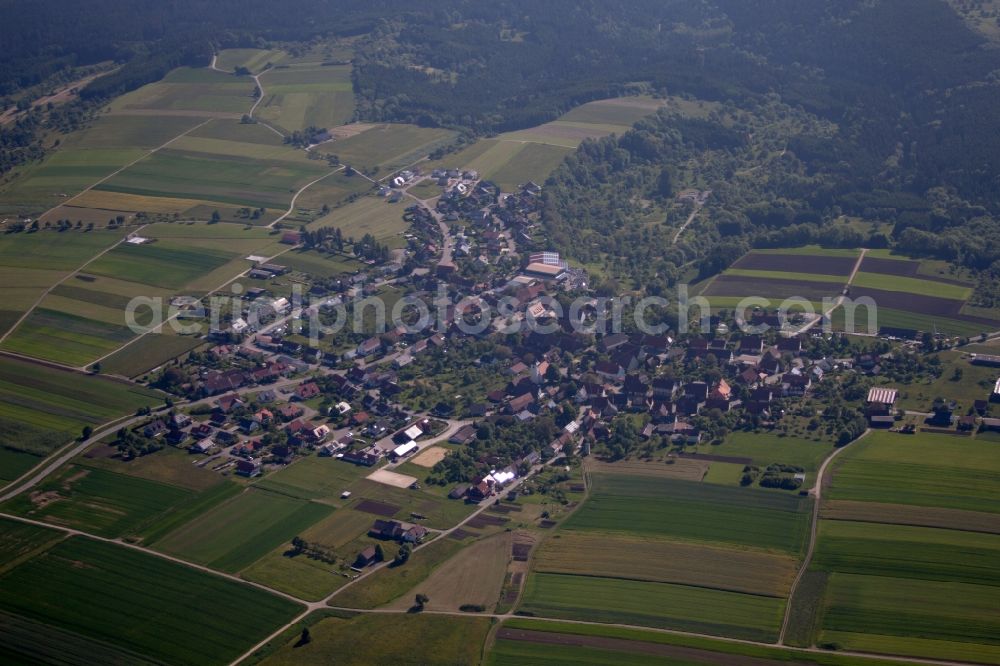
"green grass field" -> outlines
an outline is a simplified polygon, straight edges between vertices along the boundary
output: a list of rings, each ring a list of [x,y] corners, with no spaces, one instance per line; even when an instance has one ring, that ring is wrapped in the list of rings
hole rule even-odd
[[[422,128],[413,125],[397,124],[380,124],[349,138],[334,141],[324,146],[325,151],[336,154],[342,163],[362,170],[378,166],[384,175],[407,166],[421,159],[437,147],[448,143],[456,136],[451,130]]]
[[[16,353],[77,367],[81,367],[114,350],[133,336],[131,330],[124,325],[124,312],[120,326],[79,315],[39,307],[34,310],[2,344],[3,348]]]
[[[965,301],[971,296],[972,288],[930,280],[860,271],[856,275],[852,284],[856,286],[944,298]]]
[[[221,267],[238,255],[231,252],[195,247],[178,241],[165,241],[140,245],[122,244],[109,252],[88,267],[88,272],[113,278],[167,287],[171,289],[180,289],[204,274]]]
[[[390,566],[384,567],[354,584],[332,598],[329,605],[339,607],[369,609],[385,605],[409,591],[416,585],[424,580],[439,566],[460,550],[461,544],[457,541],[445,538],[439,538],[416,549],[405,564],[396,567]]]
[[[140,387],[9,358],[1,358],[0,363],[0,446],[42,454],[46,454],[76,436],[85,425],[94,426],[134,412],[138,407],[158,405],[162,400],[161,393]]]
[[[151,333],[140,340],[120,350],[102,362],[102,373],[135,378],[155,368],[204,344],[204,341],[192,336],[186,336]]]
[[[255,114],[263,120],[289,132],[312,126],[326,128],[342,125],[351,119],[354,111],[354,99],[350,65],[339,66],[301,67],[282,69],[272,69],[261,77],[265,94]]]
[[[310,628],[312,640],[307,646],[295,647],[297,637],[289,641],[262,662],[265,666],[305,666],[335,663],[345,666],[366,666],[370,664],[404,663],[415,664],[470,664],[478,662],[490,623],[486,618],[445,617],[415,614],[386,616],[372,615],[360,615],[347,619],[333,617],[322,619]]]
[[[797,569],[797,560],[790,556],[772,554],[749,548],[726,548],[675,542],[647,537],[564,531],[543,542],[534,555],[533,566],[535,571],[688,585],[768,596],[783,597],[787,594]]]
[[[538,615],[596,622],[630,624],[758,640],[772,640],[776,635],[784,605],[781,599],[683,585],[569,575],[534,573],[529,578],[519,611]]]
[[[238,115],[248,111],[253,102],[252,97],[254,83],[251,77],[240,77],[206,68],[195,69],[183,67],[170,71],[162,80],[149,84],[116,99],[111,105],[112,113],[126,114],[138,111],[160,111],[167,115],[173,112],[199,112],[207,115],[218,114]]]
[[[997,327],[951,318],[904,311],[879,306],[873,332],[878,333],[879,327],[893,327],[923,331],[936,331],[942,334],[960,336],[976,336],[983,332],[992,330]],[[853,325],[849,330],[864,333],[869,333],[869,316],[867,308],[859,307],[856,311]],[[831,324],[834,330],[846,330],[846,316],[842,307],[838,307],[831,315]]]
[[[255,487],[299,499],[316,499],[337,497],[354,482],[371,473],[370,469],[354,465],[329,457],[309,456],[281,469],[255,484]]]
[[[63,538],[63,534],[54,530],[5,518],[0,518],[0,566],[0,575],[6,571],[36,554],[41,552]]]
[[[102,470],[69,465],[39,485],[35,496],[21,495],[10,500],[4,505],[6,510],[33,519],[76,528],[101,536],[112,537],[134,535],[170,510],[190,499],[191,493],[183,488]]]
[[[886,432],[875,432],[848,451],[836,462],[830,499],[839,499],[904,504],[988,512],[1000,512],[994,500],[1000,490],[1000,459],[989,446],[970,438],[925,433],[909,436]]]
[[[823,460],[833,452],[833,445],[828,442],[818,442],[792,436],[782,437],[775,434],[737,431],[730,434],[722,445],[700,444],[697,448],[698,453],[752,458],[756,466],[763,467],[775,463],[800,466],[806,470],[808,483]]]
[[[216,67],[222,70],[231,71],[240,66],[245,67],[253,72],[258,72],[268,63],[278,63],[285,55],[282,51],[275,49],[235,48],[222,50],[217,56]]]
[[[453,167],[478,171],[480,178],[494,182],[504,191],[512,191],[520,185],[529,181],[543,184],[547,177],[571,151],[570,148],[542,143],[515,141],[504,141],[496,139],[482,139],[461,151],[427,163],[425,170],[429,169]]]
[[[324,227],[339,227],[345,238],[353,238],[359,240],[367,233],[372,234],[379,242],[388,244],[393,247],[401,247],[404,243],[401,235],[410,226],[402,219],[405,206],[401,204],[388,204],[385,199],[374,196],[366,196],[336,209],[306,226],[310,231]]]
[[[74,537],[4,574],[0,580],[0,609],[166,663],[215,664],[232,660],[298,612],[301,606],[273,595],[120,546]],[[19,639],[37,642],[37,632]],[[98,660],[102,652],[90,655],[87,661]]]
[[[1000,558],[1000,535],[965,532],[959,530],[841,521],[821,521],[820,546],[813,565],[821,569],[852,574],[935,580],[1000,586],[1000,571],[995,567]]]
[[[239,571],[323,518],[332,511],[332,507],[298,500],[260,490],[249,490],[205,512],[155,543],[158,550],[229,572]]]
[[[639,533],[696,541],[741,545],[794,553],[800,552],[804,546],[808,521],[808,501],[797,496],[693,482],[613,474],[594,474],[592,491],[586,503],[564,523],[563,528],[569,530]]]
[[[993,586],[836,573],[830,576],[820,641],[838,643],[843,648],[934,658],[1000,663],[1000,617],[996,612],[997,588]]]
[[[179,150],[168,148],[151,155],[96,187],[95,190],[146,196],[175,198],[241,206],[286,209],[293,193],[308,182],[326,173],[328,168],[317,162],[272,162],[267,160]]]

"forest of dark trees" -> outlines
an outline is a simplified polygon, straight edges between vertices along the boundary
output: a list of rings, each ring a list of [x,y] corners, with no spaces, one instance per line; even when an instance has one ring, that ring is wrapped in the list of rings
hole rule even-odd
[[[694,247],[668,247],[655,230],[636,231],[629,223],[629,193],[663,197],[681,157],[700,152],[721,156],[719,182],[739,169],[745,138],[719,122],[660,117],[631,133],[583,147],[553,178],[548,210],[553,238],[568,237],[566,247],[586,256],[583,237],[560,225],[614,224],[623,262],[642,263],[636,255],[649,249],[659,270],[639,269],[633,277],[670,282],[675,270],[697,258],[715,270],[747,246],[841,234],[823,227],[835,212],[876,216],[894,223],[891,239],[864,239],[940,256],[978,270],[998,272],[995,215],[1000,211],[999,50],[969,28],[944,0],[550,0],[545,2],[445,0],[405,3],[394,0],[293,0],[279,5],[261,0],[92,1],[52,0],[41,13],[12,0],[0,0],[0,25],[5,26],[5,56],[0,66],[0,95],[9,96],[69,68],[110,60],[120,67],[86,86],[78,103],[83,109],[160,77],[174,66],[206,64],[214,49],[355,34],[354,82],[359,118],[455,127],[479,136],[539,124],[587,100],[638,91],[690,96],[742,109],[760,109],[776,96],[785,107],[836,126],[836,132],[799,132],[787,138],[788,158],[766,185],[728,193],[728,207]],[[44,152],[37,138],[42,119],[29,117],[0,131],[2,169],[36,159]],[[592,201],[588,210],[573,202]]]

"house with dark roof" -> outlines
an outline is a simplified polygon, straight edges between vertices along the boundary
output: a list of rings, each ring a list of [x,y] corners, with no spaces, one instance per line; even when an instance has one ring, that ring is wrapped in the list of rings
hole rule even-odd
[[[476,429],[471,423],[463,426],[450,437],[449,442],[457,444],[466,445],[472,442],[476,437]]]

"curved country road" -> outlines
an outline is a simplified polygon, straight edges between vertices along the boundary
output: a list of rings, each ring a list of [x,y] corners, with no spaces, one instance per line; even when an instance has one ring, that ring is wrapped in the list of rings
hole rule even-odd
[[[832,461],[843,451],[868,435],[872,431],[866,430],[863,434],[851,442],[834,450],[823,462],[818,470],[814,487],[810,491],[814,501],[812,515],[809,544],[801,566],[793,582],[789,592],[782,624],[778,639],[777,645],[783,646],[791,615],[795,593],[804,575],[811,563],[814,553],[818,535],[818,523],[823,487],[827,468]]]

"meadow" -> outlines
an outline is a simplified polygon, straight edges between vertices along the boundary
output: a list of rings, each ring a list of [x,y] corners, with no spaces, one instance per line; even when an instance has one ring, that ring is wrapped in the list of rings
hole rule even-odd
[[[338,139],[324,145],[324,151],[337,155],[341,163],[358,169],[369,170],[377,167],[380,172],[388,173],[408,166],[420,160],[436,148],[450,142],[457,135],[451,130],[423,128],[412,125],[400,124],[378,124],[350,138]]]
[[[351,78],[351,65],[310,67],[276,68],[268,71],[260,78],[266,92],[255,114],[262,119],[287,132],[299,130],[312,126],[326,128],[342,125],[350,120],[354,111],[354,96]]]
[[[102,361],[102,372],[106,374],[135,378],[175,358],[204,345],[204,341],[196,337],[155,333],[150,333],[140,340],[121,349]]]
[[[486,611],[492,611],[498,602],[511,556],[511,533],[503,532],[479,540],[465,547],[441,565],[424,581],[416,585],[410,592],[425,594],[431,600],[425,605],[428,610],[457,611],[464,605],[482,606]],[[405,611],[413,604],[412,595],[404,595],[389,606]]]
[[[998,508],[994,500],[1000,490],[1000,460],[989,447],[972,439],[939,434],[921,433],[911,436],[885,432],[875,432],[837,460],[834,472],[834,482],[829,497],[833,499],[912,505],[997,513]]]
[[[359,614],[352,618],[327,617],[310,627],[311,642],[307,646],[295,647],[298,637],[294,637],[261,662],[265,666],[304,666],[334,663],[346,666],[365,666],[376,663],[449,664],[466,664],[477,663],[491,623],[487,618],[446,617],[414,614],[408,615],[369,615]]]
[[[500,140],[545,144],[570,149],[576,148],[584,139],[602,137],[611,134],[622,134],[630,129],[632,125],[643,117],[654,112],[663,105],[662,101],[647,97],[636,96],[600,100],[581,105],[554,121],[528,129],[500,134]]]
[[[384,198],[367,196],[332,210],[326,215],[307,225],[307,229],[312,230],[328,227],[340,228],[345,239],[350,238],[359,240],[366,234],[371,234],[377,241],[395,247],[402,247],[405,243],[402,236],[409,226],[403,219],[405,204],[388,204]]]
[[[173,663],[212,664],[230,661],[301,610],[299,605],[282,598],[120,546],[73,536],[0,577],[0,609],[28,619],[142,655],[153,660]],[[20,639],[37,643],[38,633]]]
[[[722,445],[699,444],[696,449],[698,453],[751,458],[756,466],[765,467],[773,463],[800,466],[807,472],[807,483],[823,460],[833,452],[833,445],[828,442],[818,442],[792,436],[782,437],[774,434],[737,431],[730,434]]]
[[[349,464],[331,457],[321,457],[317,455],[303,458],[271,474],[254,484],[257,488],[299,499],[307,500],[338,497],[351,484],[369,474],[371,470],[367,468]]]
[[[332,598],[328,604],[336,607],[370,609],[382,606],[400,597],[428,578],[435,570],[461,549],[461,544],[457,541],[446,538],[438,538],[415,549],[406,563],[400,566],[386,566],[357,581]]]
[[[564,530],[637,533],[677,538],[683,540],[752,546],[764,549],[797,553],[804,547],[809,505],[808,500],[795,496],[693,482],[624,475],[593,474],[591,493],[586,503],[563,524]]]
[[[238,117],[252,106],[253,79],[249,77],[239,77],[205,68],[194,68],[182,67],[171,71],[160,81],[149,84],[115,99],[110,106],[111,113],[127,115],[144,112],[157,112],[161,115],[203,114],[207,117]]]
[[[88,266],[88,272],[113,278],[161,286],[171,289],[180,289],[204,274],[221,267],[237,255],[231,252],[224,252],[207,248],[191,247],[184,243],[165,241],[140,245],[121,244]]]
[[[235,48],[231,49],[225,49],[218,53],[216,68],[222,70],[231,71],[238,67],[244,67],[253,72],[258,72],[268,63],[276,63],[281,61],[285,55],[282,51],[275,49]]]
[[[758,640],[774,640],[784,606],[782,599],[684,585],[570,575],[534,573],[529,578],[519,612],[545,616],[596,622],[630,624]]]
[[[322,175],[327,168],[318,162],[273,161],[212,153],[188,151],[166,148],[149,156],[94,188],[98,191],[117,192],[134,195],[187,199],[215,204],[283,209],[287,207],[293,193],[308,182]]]
[[[332,507],[293,499],[261,490],[250,489],[198,516],[155,543],[158,550],[228,572],[240,571],[326,516],[332,511]]]

